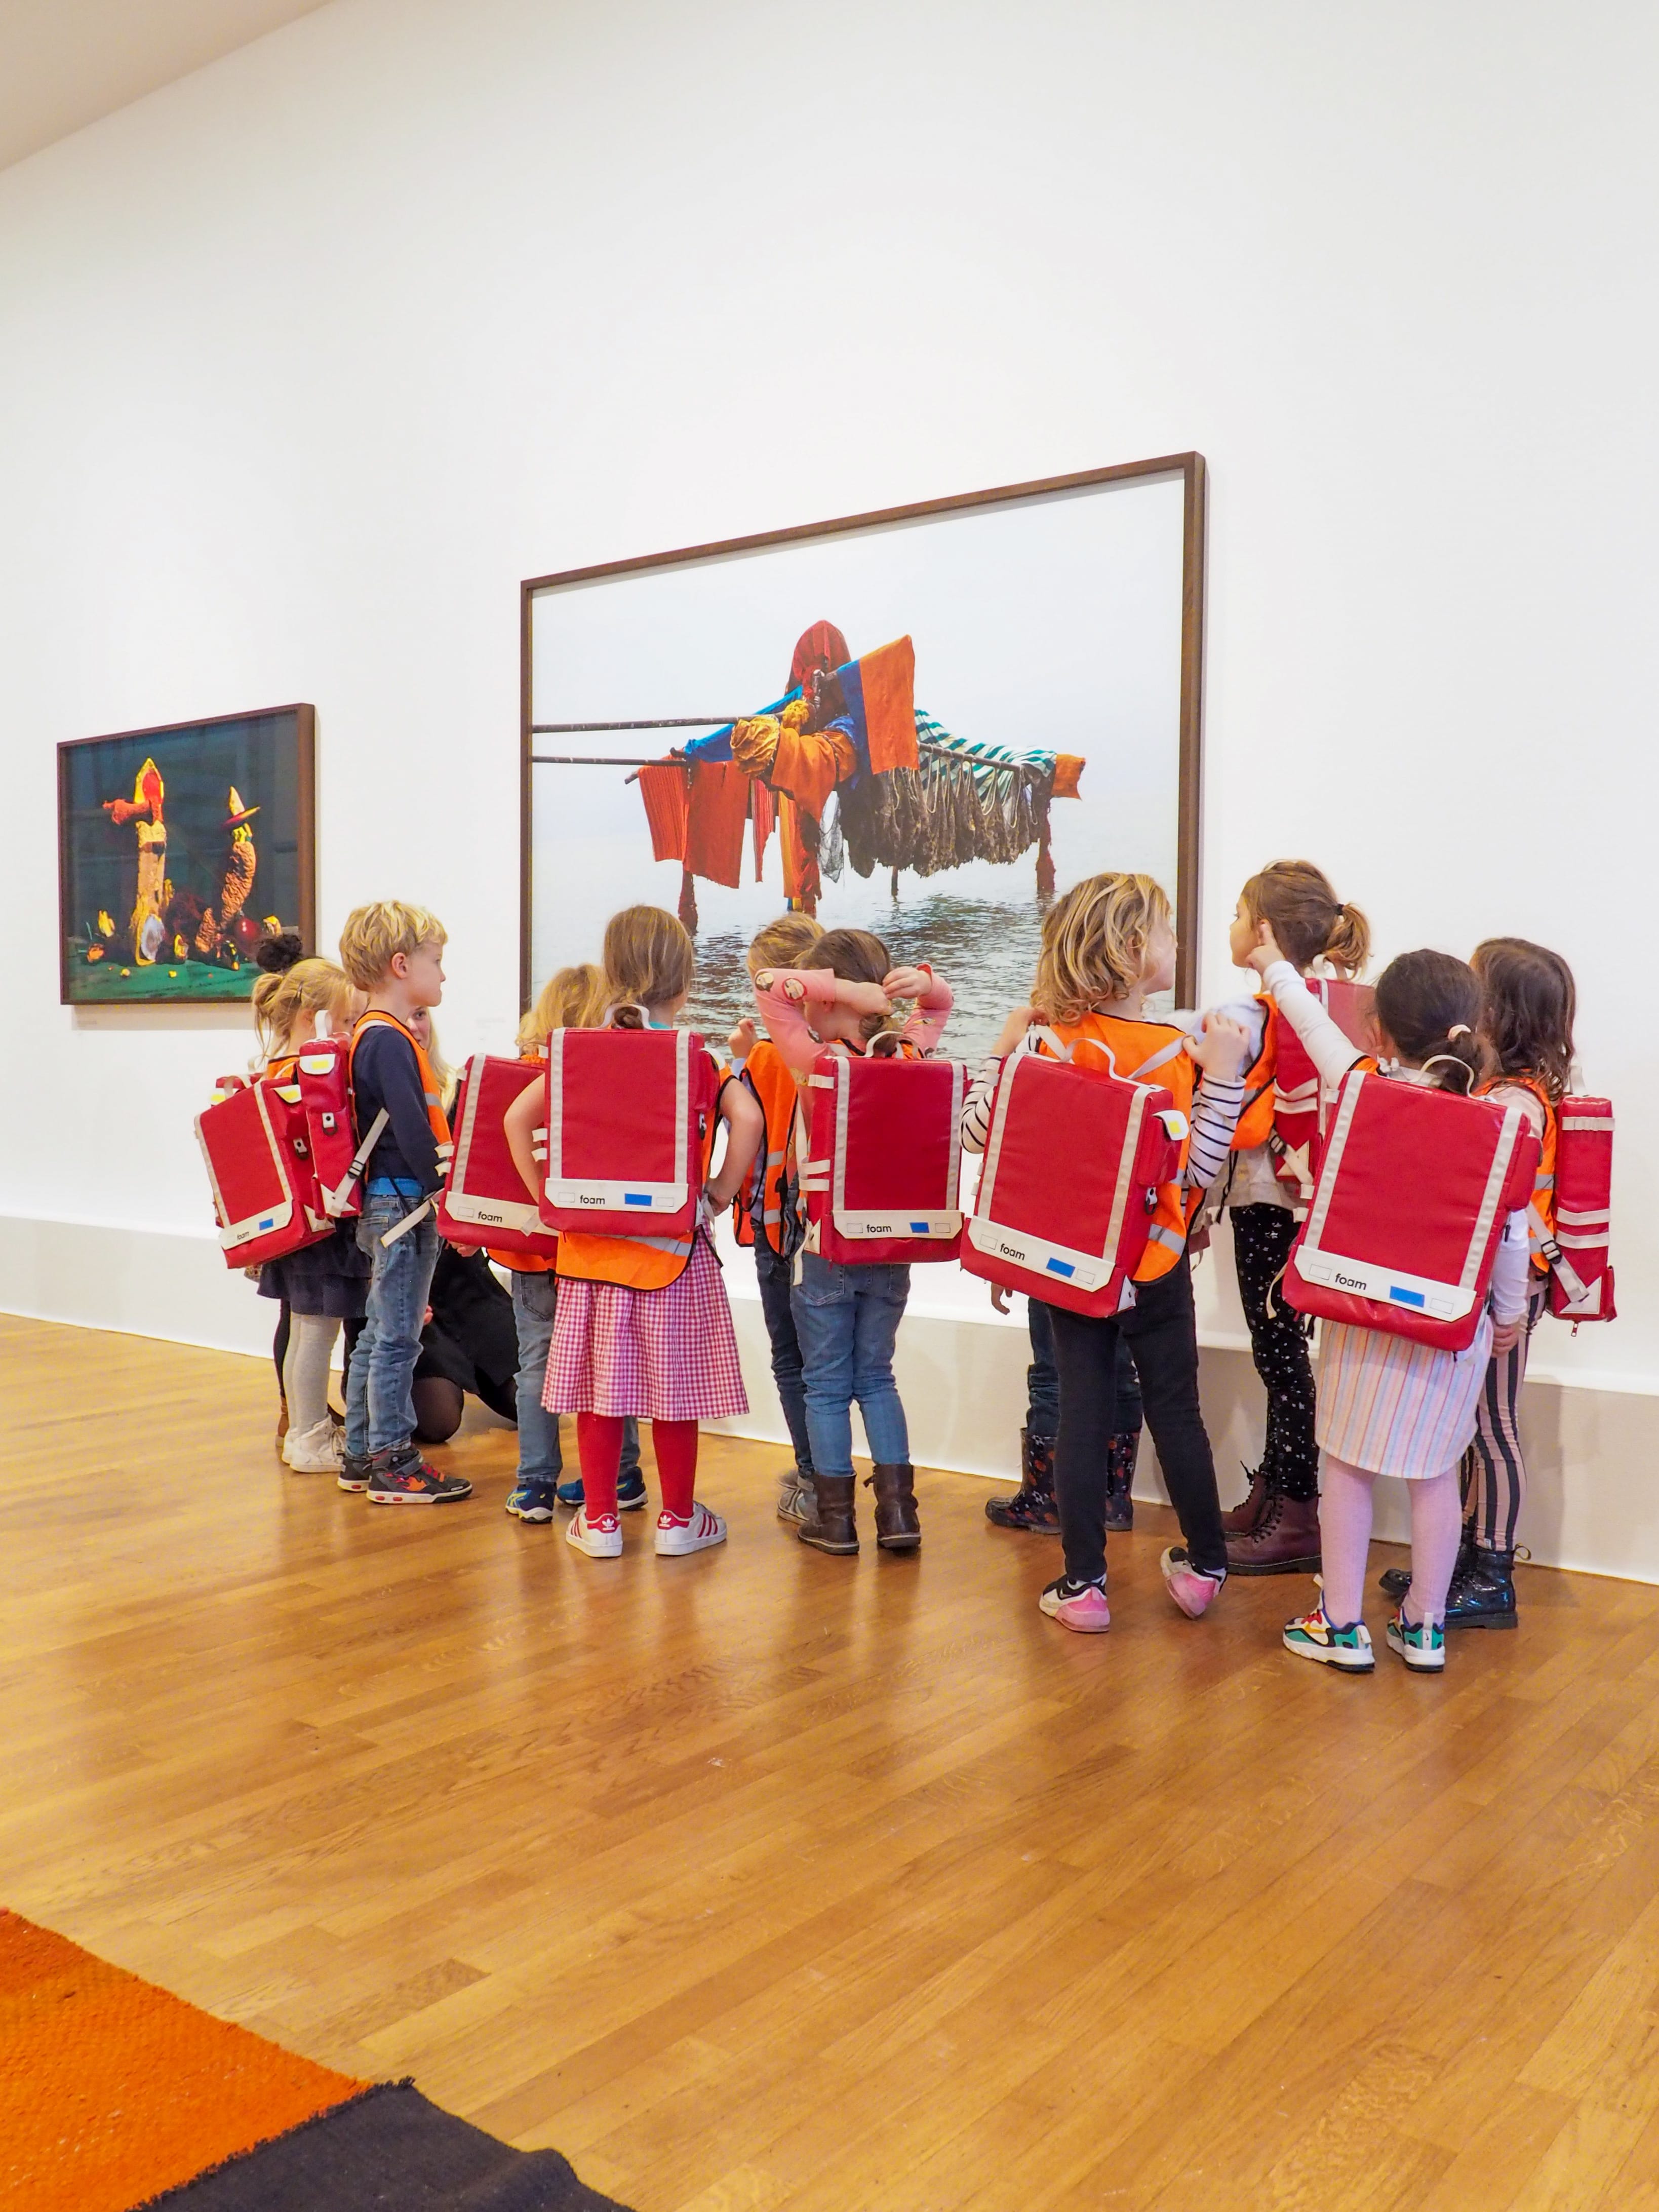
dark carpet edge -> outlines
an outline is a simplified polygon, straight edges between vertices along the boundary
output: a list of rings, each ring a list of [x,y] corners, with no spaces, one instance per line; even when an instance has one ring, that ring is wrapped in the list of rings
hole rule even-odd
[[[179,2202],[183,2192],[279,2142],[286,2142],[323,2125],[348,2106],[355,2106],[387,2093],[414,2087],[413,2076],[397,2081],[371,2083],[294,2126],[266,2137],[204,2168],[184,2182],[172,2185],[164,2191],[136,2203],[127,2212],[161,2212],[161,2209]]]

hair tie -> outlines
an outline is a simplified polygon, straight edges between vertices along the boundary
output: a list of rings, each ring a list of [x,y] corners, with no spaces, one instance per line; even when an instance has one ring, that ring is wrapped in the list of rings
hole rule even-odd
[[[1447,1033],[1447,1042],[1453,1042],[1461,1036],[1468,1036],[1472,1034],[1469,1025],[1462,1024],[1452,1026]]]

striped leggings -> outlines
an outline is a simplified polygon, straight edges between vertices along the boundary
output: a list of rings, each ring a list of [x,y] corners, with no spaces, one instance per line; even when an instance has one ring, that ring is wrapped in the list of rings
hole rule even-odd
[[[1460,1474],[1466,1532],[1481,1549],[1510,1553],[1515,1550],[1516,1528],[1527,1486],[1527,1474],[1518,1432],[1518,1408],[1532,1332],[1547,1302],[1547,1284],[1535,1279],[1529,1291],[1524,1332],[1514,1347],[1490,1360],[1478,1406],[1476,1434],[1462,1462]]]

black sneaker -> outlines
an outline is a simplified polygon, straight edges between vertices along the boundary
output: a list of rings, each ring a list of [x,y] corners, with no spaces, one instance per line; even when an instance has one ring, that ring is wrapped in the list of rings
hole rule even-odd
[[[368,1455],[355,1455],[346,1452],[343,1454],[337,1478],[337,1486],[342,1491],[356,1493],[366,1492],[369,1486],[372,1462]]]
[[[366,1490],[369,1502],[390,1504],[429,1504],[461,1500],[471,1495],[471,1484],[461,1477],[442,1475],[427,1463],[412,1443],[373,1455]]]

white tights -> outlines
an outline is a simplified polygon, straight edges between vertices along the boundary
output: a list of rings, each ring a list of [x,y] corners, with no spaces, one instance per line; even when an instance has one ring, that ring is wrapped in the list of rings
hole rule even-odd
[[[1343,1626],[1361,1619],[1372,1519],[1374,1474],[1326,1454],[1322,1455],[1320,1515],[1324,1608],[1328,1620]],[[1412,1524],[1412,1583],[1407,1603],[1408,1620],[1441,1621],[1462,1535],[1462,1510],[1456,1466],[1437,1477],[1408,1481]]]
[[[290,1313],[289,1342],[283,1363],[283,1379],[290,1429],[296,1436],[314,1428],[327,1418],[329,1369],[333,1346],[341,1324],[336,1317]]]

